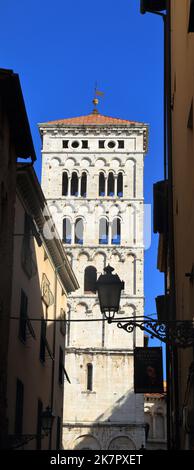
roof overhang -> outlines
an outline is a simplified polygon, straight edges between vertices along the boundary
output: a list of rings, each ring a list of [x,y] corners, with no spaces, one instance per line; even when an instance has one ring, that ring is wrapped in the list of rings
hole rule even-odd
[[[0,69],[0,92],[1,98],[7,113],[10,124],[13,140],[15,146],[15,150],[18,158],[25,158],[23,159],[31,158],[33,162],[37,159],[36,158],[31,132],[27,115],[25,105],[18,74],[14,73],[12,70]]]

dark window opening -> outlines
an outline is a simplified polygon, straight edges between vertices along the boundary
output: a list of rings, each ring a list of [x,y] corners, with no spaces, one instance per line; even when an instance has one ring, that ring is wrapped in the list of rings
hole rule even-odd
[[[99,140],[98,145],[99,143],[99,148],[104,149],[105,140]]]
[[[108,179],[108,196],[114,196],[114,176],[112,172],[110,174],[109,172]]]
[[[69,140],[63,140],[62,143],[63,148],[68,148],[68,146]]]
[[[67,244],[71,244],[72,240],[71,239],[71,223],[70,219],[66,218],[64,218],[63,221],[63,242]]]
[[[117,185],[117,193],[118,197],[123,197],[123,177],[122,173],[120,173],[118,174]]]
[[[74,196],[78,196],[78,176],[76,172],[74,172],[72,173],[71,184],[71,195]]]
[[[82,140],[82,148],[84,149],[88,149],[88,140]]]
[[[62,385],[64,381],[64,363],[63,350],[60,346],[59,351],[59,363],[58,378],[59,384],[61,384]]]
[[[96,293],[96,286],[97,276],[97,272],[96,268],[92,266],[87,266],[89,267],[86,267],[84,275],[84,292]]]
[[[124,148],[124,140],[118,140],[118,148]]]
[[[99,196],[105,196],[105,178],[104,173],[101,172],[99,176]]]
[[[193,99],[191,103],[188,119],[187,126],[188,129],[193,130]]]
[[[99,244],[108,244],[108,222],[106,218],[102,218],[100,219],[99,230]]]
[[[117,245],[119,245],[121,240],[121,225],[120,220],[119,218],[115,218],[113,221],[112,226],[112,244]]]
[[[37,433],[36,444],[36,448],[37,450],[41,450],[41,445],[42,441],[41,437],[42,431],[42,418],[43,404],[41,400],[38,400],[37,418]]]
[[[18,379],[17,378],[16,389],[16,396],[15,415],[15,433],[16,435],[20,435],[22,434],[23,426],[23,412],[24,392],[24,387],[22,382]]]
[[[45,358],[46,340],[46,328],[47,326],[46,321],[45,319],[41,319],[41,324],[40,341],[40,352],[39,357],[41,362],[43,363],[45,362]]]
[[[57,420],[57,426],[56,441],[56,450],[60,450],[61,446],[61,419],[58,415]]]
[[[88,391],[92,391],[93,389],[93,365],[91,364],[87,364],[87,389]]]
[[[40,238],[34,225],[32,218],[26,213],[25,212],[24,227],[24,235],[22,244],[21,257],[21,261],[22,267],[24,271],[29,279],[36,274],[37,270],[36,264],[33,259],[33,253],[31,249],[31,241],[32,235],[36,237],[38,245],[40,242],[41,244]]]
[[[68,176],[67,172],[64,172],[62,176],[62,194],[63,196],[67,196],[68,194]]]
[[[108,143],[108,147],[111,149],[113,149],[115,147],[116,143],[113,141],[109,141]]]
[[[78,148],[79,146],[79,142],[77,141],[73,141],[71,145],[73,148]]]
[[[78,178],[77,173],[73,172],[72,174],[71,181],[71,196],[78,196]]]
[[[87,193],[87,175],[84,171],[84,173],[82,173],[81,180],[81,197],[86,197]]]
[[[191,0],[190,5],[189,23],[188,28],[188,32],[194,32],[194,0]]]
[[[75,223],[75,244],[77,244],[82,245],[83,243],[83,228],[84,230],[83,224],[83,220],[80,218],[78,218]]]
[[[20,310],[19,329],[19,338],[24,342],[26,341],[26,337],[27,321],[27,316],[28,302],[28,298],[23,290],[21,288],[21,295],[20,306]]]

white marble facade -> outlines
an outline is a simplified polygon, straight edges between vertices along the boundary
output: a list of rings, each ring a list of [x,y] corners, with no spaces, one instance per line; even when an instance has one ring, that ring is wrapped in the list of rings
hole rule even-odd
[[[80,288],[70,296],[66,316],[68,320],[78,319],[97,320],[93,322],[69,322],[67,329],[65,366],[72,384],[65,382],[63,428],[63,448],[68,449],[78,448],[107,449],[139,449],[145,442],[144,417],[144,395],[135,395],[133,388],[133,351],[135,346],[143,346],[143,332],[137,330],[131,335],[118,328],[116,324],[109,325],[102,321],[97,297],[91,283],[92,276],[101,274],[108,262],[125,283],[125,289],[122,294],[119,316],[124,318],[144,314],[144,291],[143,280],[144,258],[143,235],[143,178],[144,158],[147,142],[147,125],[114,119],[104,121],[99,114],[95,121],[94,115],[91,123],[80,119],[56,121],[39,125],[43,141],[42,152],[42,187],[58,230],[65,243],[66,251],[79,282]]]

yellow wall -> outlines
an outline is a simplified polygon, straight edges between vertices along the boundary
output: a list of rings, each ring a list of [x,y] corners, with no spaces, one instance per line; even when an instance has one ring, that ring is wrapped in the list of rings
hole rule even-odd
[[[12,319],[11,324],[9,342],[8,369],[8,401],[9,405],[8,410],[9,434],[14,434],[15,407],[16,395],[16,379],[18,378],[23,382],[24,388],[23,434],[36,434],[37,420],[37,411],[38,399],[42,400],[44,409],[50,404],[51,394],[51,383],[52,361],[46,351],[46,359],[44,364],[41,363],[39,358],[40,344],[40,329],[41,325],[40,321],[31,321],[37,339],[28,336],[25,344],[18,338],[19,321]],[[31,243],[31,248],[33,252],[33,258],[38,272],[29,280],[21,265],[21,254],[23,237],[15,234],[24,234],[24,220],[25,210],[23,205],[17,196],[16,205],[15,227],[14,240],[14,253],[13,274],[11,315],[19,317],[20,311],[20,303],[21,287],[28,297],[28,317],[41,319],[41,315],[45,315],[45,307],[41,299],[41,285],[43,272],[45,273],[50,282],[50,288],[53,295],[55,295],[55,268],[48,253],[48,258],[44,261],[45,251],[45,246],[38,247],[36,240],[32,236]],[[57,415],[62,417],[63,395],[63,388],[58,381],[59,347],[60,345],[64,351],[65,341],[64,337],[60,331],[60,323],[56,323],[55,373],[54,412],[56,417],[54,421],[53,430],[53,448],[56,448],[56,433]],[[66,309],[66,293],[62,294],[62,286],[65,293],[65,288],[57,277],[57,302],[56,307],[57,317],[60,317],[61,308]],[[52,321],[47,322],[47,338],[52,352],[53,350],[53,335],[54,325]],[[48,318],[54,320],[54,302],[48,309]],[[42,448],[48,449],[48,439],[46,436],[42,441]],[[36,440],[32,440],[25,448],[36,448]]]
[[[171,16],[171,35],[172,87],[172,143],[173,177],[174,219],[175,249],[175,272],[176,288],[177,310],[177,319],[189,320],[194,318],[194,285],[184,274],[191,271],[194,260],[194,135],[193,130],[187,127],[190,109],[194,93],[194,33],[188,33],[189,14],[190,6],[190,0],[173,0],[171,3],[172,7]],[[182,409],[186,388],[189,366],[193,358],[192,347],[179,353],[179,382],[180,404],[180,418],[182,415]],[[189,446],[194,447],[190,440],[181,427],[181,446],[186,449]]]

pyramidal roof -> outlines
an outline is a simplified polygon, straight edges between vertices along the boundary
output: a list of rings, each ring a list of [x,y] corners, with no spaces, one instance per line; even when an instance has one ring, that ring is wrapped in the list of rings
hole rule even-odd
[[[93,113],[87,115],[68,118],[51,121],[49,121],[45,123],[41,123],[40,126],[45,125],[51,126],[54,125],[87,125],[131,125],[144,126],[145,124],[141,122],[132,121],[124,119],[113,117],[102,115],[98,113],[93,112]]]

